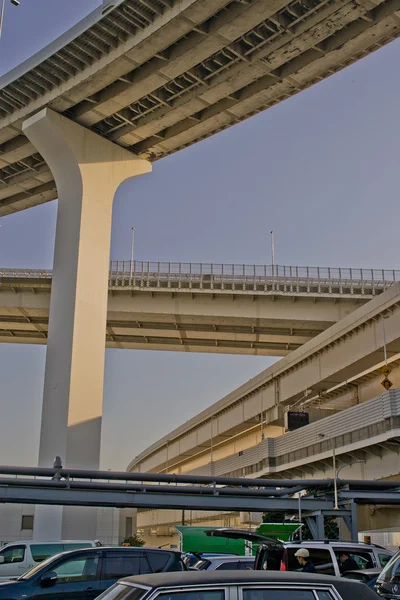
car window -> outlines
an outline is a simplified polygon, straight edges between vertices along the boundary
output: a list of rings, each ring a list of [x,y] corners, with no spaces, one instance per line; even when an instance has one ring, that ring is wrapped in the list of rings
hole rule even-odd
[[[238,568],[238,561],[231,561],[223,563],[222,563],[218,566],[217,566],[215,570],[237,570]]]
[[[62,561],[50,571],[53,572],[57,575],[57,583],[75,582],[82,581],[89,581],[97,579],[97,574],[99,559],[99,555],[86,555],[72,558],[68,558]]]
[[[244,570],[253,569],[254,567],[254,560],[249,560],[247,561],[240,561],[239,564],[239,568],[240,570]]]
[[[378,559],[381,567],[385,567],[392,557],[392,555],[384,553],[378,553]]]
[[[317,594],[318,600],[333,600],[333,597],[331,593],[327,590],[315,590],[316,594]]]
[[[55,555],[63,551],[64,549],[62,544],[32,544],[30,547],[33,560],[39,563],[45,560],[50,557]]]
[[[267,588],[263,589],[259,587],[257,588],[253,588],[243,589],[242,593],[243,595],[243,600],[315,600],[313,590],[302,590],[297,588],[289,589],[281,589]],[[321,598],[321,600],[327,600],[326,598]],[[332,596],[328,599],[332,600]]]
[[[151,568],[153,572],[163,572],[170,558],[170,555],[166,553],[165,554],[160,552],[146,551],[147,560],[149,561]]]
[[[82,543],[65,543],[61,546],[63,546],[63,550],[61,551],[69,551],[83,549],[93,546],[89,543],[80,542]]]
[[[331,554],[329,549],[323,549],[308,547],[307,549],[310,555],[310,561],[314,566],[318,574],[335,575],[335,572]],[[295,554],[299,548],[288,548],[288,570],[294,571],[302,569],[301,568]]]
[[[23,562],[25,557],[25,551],[26,547],[23,545],[18,546],[14,546],[7,548],[0,552],[0,556],[4,557],[4,564],[18,563]]]
[[[122,553],[112,552],[114,553],[107,553],[103,561],[103,579],[118,579],[123,577],[142,574],[151,572],[150,566],[143,554],[122,552]]]
[[[160,593],[157,597],[156,595],[156,600],[225,600],[225,590],[190,590],[178,592],[174,592]]]
[[[372,551],[364,551],[352,548],[342,548],[335,550],[335,553],[341,572],[346,572],[342,570],[344,566],[347,570],[362,569],[369,569],[375,567],[373,553]],[[349,559],[345,563],[340,561],[341,551],[345,551],[349,555]]]
[[[394,580],[397,584],[400,579],[400,551],[386,566],[382,572],[379,577],[379,581],[382,581],[388,583]]]
[[[118,583],[109,588],[98,597],[97,600],[137,600],[145,594],[147,590],[126,585]]]

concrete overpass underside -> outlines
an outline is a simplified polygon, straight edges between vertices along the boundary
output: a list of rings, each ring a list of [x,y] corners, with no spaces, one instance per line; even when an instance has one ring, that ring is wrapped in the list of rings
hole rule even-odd
[[[122,286],[115,281],[110,281],[107,324],[105,341],[106,347],[140,349],[284,356],[308,341],[368,301],[371,297],[371,290],[367,290],[365,295],[348,290],[341,293],[330,293],[315,286],[309,293],[265,288],[226,290],[207,287],[187,288],[172,285],[168,288],[148,287],[144,277],[144,285],[139,281]],[[47,344],[51,283],[51,274],[37,272],[35,276],[14,272],[14,277],[9,277],[3,272],[0,282],[0,343],[15,343]],[[380,293],[383,288],[375,291]]]
[[[22,131],[22,122],[45,106],[139,156],[154,161],[206,138],[272,106],[325,78],[395,39],[400,33],[400,0],[114,0],[96,11],[45,49],[0,79],[0,215],[5,215],[55,199],[57,191],[53,175],[44,159]]]

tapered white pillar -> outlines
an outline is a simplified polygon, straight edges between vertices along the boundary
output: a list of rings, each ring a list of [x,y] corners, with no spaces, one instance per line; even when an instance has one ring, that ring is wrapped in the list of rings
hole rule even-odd
[[[49,109],[44,109],[24,122],[23,131],[47,162],[55,179],[58,193],[58,208],[45,375],[39,457],[39,466],[52,466],[55,456],[61,456],[66,467],[97,469],[99,465],[108,288],[108,277],[113,199],[118,186],[128,179],[151,171],[151,164]],[[89,509],[49,507],[37,507],[35,515],[34,538],[39,539],[94,539],[96,527],[96,511]]]

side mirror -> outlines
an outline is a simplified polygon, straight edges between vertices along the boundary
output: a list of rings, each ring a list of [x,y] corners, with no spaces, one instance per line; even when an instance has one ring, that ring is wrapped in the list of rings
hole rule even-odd
[[[50,571],[46,573],[40,578],[40,583],[41,587],[49,587],[53,585],[57,582],[58,578],[57,574],[53,571]]]
[[[5,558],[4,556],[0,556],[0,564],[4,564],[5,562]]]

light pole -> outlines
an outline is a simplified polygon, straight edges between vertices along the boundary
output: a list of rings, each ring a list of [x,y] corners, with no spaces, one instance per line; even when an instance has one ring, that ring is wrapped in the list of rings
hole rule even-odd
[[[274,233],[273,229],[270,233],[271,237],[271,256],[272,268],[274,271],[275,259],[275,248],[274,237]]]
[[[135,227],[132,227],[131,230],[131,251],[130,270],[130,280],[132,280],[133,265],[134,257],[134,241]]]
[[[386,316],[382,316],[381,321],[382,319],[382,324],[383,340],[384,360],[386,366],[388,366],[387,359],[386,337],[385,324],[385,319],[389,318]]]
[[[0,19],[0,40],[1,38],[3,26],[4,17],[5,5],[5,0],[1,0]],[[13,5],[15,6],[19,6],[20,2],[19,0],[10,0]]]

